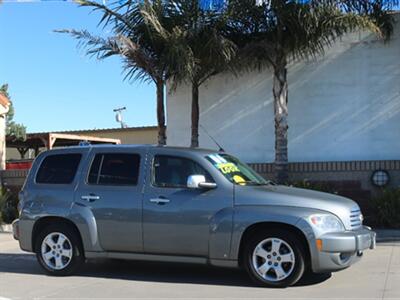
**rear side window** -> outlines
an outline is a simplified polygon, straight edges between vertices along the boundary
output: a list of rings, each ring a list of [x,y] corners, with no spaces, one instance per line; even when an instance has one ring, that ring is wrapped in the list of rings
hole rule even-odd
[[[139,175],[140,157],[138,154],[121,153],[114,153],[110,154],[97,154],[94,159],[89,172],[88,181],[89,184],[106,185],[137,185]]]
[[[81,158],[82,154],[61,154],[59,155],[51,155],[46,157],[41,164],[37,173],[36,178],[36,183],[45,184],[68,184],[72,183],[75,177]]]

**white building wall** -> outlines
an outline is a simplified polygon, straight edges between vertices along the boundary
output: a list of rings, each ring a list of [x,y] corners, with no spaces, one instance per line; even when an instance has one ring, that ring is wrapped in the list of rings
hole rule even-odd
[[[9,109],[8,107],[3,107],[5,106],[0,105],[0,170],[5,170],[6,168],[6,115]]]
[[[325,56],[315,61],[294,64],[289,69],[289,162],[353,160],[373,160],[400,159],[400,24],[398,23],[391,43],[384,44],[373,36],[354,34],[345,38],[327,51]],[[213,78],[200,89],[200,123],[222,144],[226,151],[234,154],[247,162],[270,162],[274,160],[274,123],[272,91],[272,75],[267,71],[246,74],[238,78],[228,74],[219,75]],[[190,145],[190,116],[191,102],[190,87],[180,87],[174,94],[168,95],[167,105],[168,121],[168,144],[186,146]],[[216,147],[200,128],[200,147],[216,148]]]

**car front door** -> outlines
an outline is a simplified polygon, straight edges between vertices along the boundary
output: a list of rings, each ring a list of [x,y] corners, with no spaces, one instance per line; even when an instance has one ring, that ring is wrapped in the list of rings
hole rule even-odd
[[[131,252],[143,252],[142,229],[142,199],[143,177],[145,166],[145,149],[140,149],[128,148],[116,151],[108,151],[94,148],[92,149],[87,168],[77,190],[75,201],[89,208],[91,211],[96,223],[99,242],[101,247],[106,251]]]
[[[187,188],[187,178],[191,175],[204,175],[208,181],[215,181],[207,171],[206,167],[199,162],[187,156],[177,155],[172,149],[166,149],[160,154],[155,147],[149,154],[147,181],[143,203],[143,220],[144,252],[150,254],[181,255],[207,257],[209,253],[210,225],[217,213],[224,209],[232,207],[233,198],[232,193],[226,193],[221,186],[214,189],[193,189]]]

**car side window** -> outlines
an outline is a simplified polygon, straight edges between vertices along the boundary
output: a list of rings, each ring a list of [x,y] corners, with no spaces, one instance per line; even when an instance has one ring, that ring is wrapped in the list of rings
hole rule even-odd
[[[40,166],[35,179],[36,183],[43,184],[68,184],[72,183],[75,177],[82,155],[80,154],[62,154],[58,155],[50,155],[44,158]]]
[[[140,155],[127,153],[100,153],[96,154],[91,166],[87,180],[88,184],[101,185],[128,185],[135,186],[138,182],[140,162]]]
[[[179,157],[160,155],[156,155],[153,160],[152,173],[152,182],[154,186],[160,187],[179,188],[183,188],[187,187],[187,180],[190,175],[204,175],[207,182],[215,182],[211,176],[204,168],[194,161],[190,159]]]

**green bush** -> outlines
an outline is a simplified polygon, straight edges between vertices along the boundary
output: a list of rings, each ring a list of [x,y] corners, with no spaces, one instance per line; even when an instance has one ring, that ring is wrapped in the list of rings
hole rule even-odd
[[[387,228],[400,228],[400,188],[394,188],[390,189],[384,189],[381,195],[372,199],[371,203],[371,207],[374,213],[374,222],[377,226]]]
[[[325,182],[316,182],[305,180],[302,181],[294,182],[291,183],[291,186],[304,189],[316,190],[317,191],[329,193],[333,194],[337,194],[338,193],[336,189],[332,186]]]
[[[9,191],[4,188],[3,187],[0,191],[0,223],[2,223],[11,224],[17,217],[18,219],[18,212],[17,208],[18,204],[18,197]]]
[[[4,190],[6,189],[0,189],[0,223],[3,223],[2,215],[3,207],[5,207],[5,202],[6,204],[8,197],[9,199],[9,194]]]

